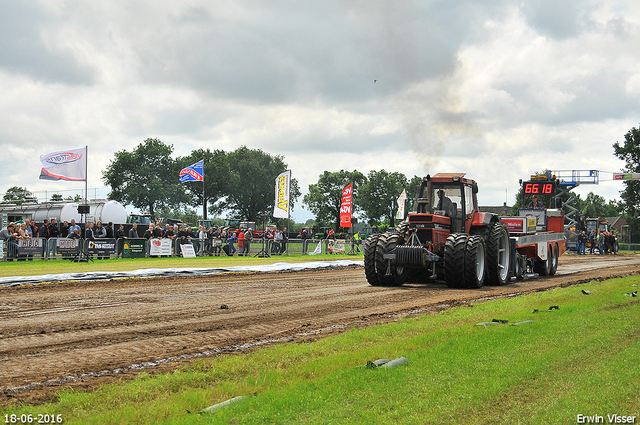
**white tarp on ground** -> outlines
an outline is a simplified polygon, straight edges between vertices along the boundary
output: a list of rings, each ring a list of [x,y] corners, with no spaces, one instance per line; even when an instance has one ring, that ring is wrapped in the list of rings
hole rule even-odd
[[[46,282],[58,282],[79,280],[84,281],[123,278],[143,277],[147,278],[152,277],[193,276],[238,272],[261,272],[294,271],[309,269],[344,267],[355,265],[364,266],[364,261],[339,260],[335,261],[325,261],[294,263],[286,263],[282,262],[266,265],[238,266],[219,268],[192,268],[142,269],[124,272],[113,272],[101,271],[81,273],[73,273],[53,274],[38,276],[17,276],[0,278],[0,286],[9,287],[24,284],[34,284]]]

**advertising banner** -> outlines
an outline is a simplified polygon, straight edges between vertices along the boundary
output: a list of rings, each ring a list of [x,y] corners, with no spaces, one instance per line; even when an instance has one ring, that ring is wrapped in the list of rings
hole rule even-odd
[[[76,239],[58,238],[56,242],[56,254],[60,254],[64,257],[73,257],[80,252],[80,240]]]
[[[406,194],[406,190],[403,190],[401,194],[397,200],[398,208],[397,214],[396,214],[395,218],[398,219],[404,219],[405,213],[405,208]]]
[[[116,248],[116,239],[97,239],[93,241],[88,241],[88,254],[100,257],[115,256]]]
[[[278,218],[289,218],[289,204],[291,171],[287,170],[278,176],[275,181],[275,200],[273,213],[273,217]]]
[[[351,224],[352,212],[352,184],[350,184],[344,188],[342,192],[342,198],[340,212],[340,227],[345,227],[349,228],[353,225]]]
[[[145,258],[145,251],[146,239],[124,239],[123,258]]]
[[[172,244],[173,240],[168,238],[161,239],[153,238],[149,240],[150,244],[150,248],[149,256],[171,256],[172,252]]]
[[[26,256],[24,255],[33,256],[42,256],[43,250],[45,240],[41,238],[33,238],[31,239],[18,239],[18,251],[20,256]]]
[[[195,250],[193,245],[191,244],[184,244],[180,245],[180,246],[183,258],[195,258],[196,256]]]
[[[4,240],[0,240],[0,259],[1,261],[4,257]]]
[[[345,254],[345,247],[346,241],[344,240],[337,240],[333,241],[331,240],[328,242],[327,253],[332,254]]]

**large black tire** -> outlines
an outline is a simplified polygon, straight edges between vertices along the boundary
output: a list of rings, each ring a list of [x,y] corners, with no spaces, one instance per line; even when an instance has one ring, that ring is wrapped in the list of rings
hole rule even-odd
[[[395,230],[406,238],[406,236],[408,233],[409,225],[408,221],[404,220],[397,226]]]
[[[547,260],[540,260],[535,262],[534,267],[534,272],[541,276],[549,276],[551,269],[551,265],[553,261],[553,250],[549,244],[547,255]]]
[[[465,234],[453,234],[448,236],[445,244],[444,259],[444,276],[446,285],[451,288],[460,288],[464,286],[464,269],[465,251],[469,235]]]
[[[486,240],[486,275],[485,284],[499,286],[508,284],[511,278],[510,269],[510,249],[508,228],[505,222],[495,222],[491,224]]]
[[[464,258],[464,287],[469,288],[482,288],[485,277],[486,264],[485,253],[485,244],[484,239],[480,236],[469,236],[466,245]]]
[[[550,265],[549,275],[552,276],[556,274],[558,265],[559,255],[559,249],[557,244],[553,248],[553,255],[551,256],[552,262]]]
[[[387,253],[393,249],[397,244],[399,236],[398,232],[387,232],[379,236],[376,248],[375,262],[376,266],[376,272],[378,279],[378,286],[397,286],[402,284],[402,280],[398,278],[394,262],[391,262],[389,275],[387,275],[388,262],[382,257]]]
[[[373,234],[366,239],[364,251],[364,260],[365,276],[370,285],[375,286],[380,286],[380,284],[376,270],[376,263],[375,258],[376,254],[376,250],[379,237],[379,234]]]
[[[516,252],[515,264],[514,269],[514,273],[515,277],[519,280],[523,279],[525,271],[526,266],[527,265],[523,264],[523,260],[520,254]]]

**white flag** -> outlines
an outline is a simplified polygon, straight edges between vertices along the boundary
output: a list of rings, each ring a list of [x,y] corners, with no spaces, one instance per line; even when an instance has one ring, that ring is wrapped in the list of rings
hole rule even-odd
[[[86,181],[87,170],[86,167],[87,161],[86,157],[87,151],[86,146],[85,148],[48,153],[39,157],[43,166],[39,179],[53,180]]]
[[[279,175],[275,180],[275,201],[273,213],[273,217],[278,218],[289,218],[289,210],[290,206],[289,201],[289,191],[290,187],[291,171],[287,170]]]
[[[400,196],[397,200],[398,206],[398,210],[395,218],[398,219],[404,219],[405,211],[406,192],[407,191],[403,189],[403,191]]]

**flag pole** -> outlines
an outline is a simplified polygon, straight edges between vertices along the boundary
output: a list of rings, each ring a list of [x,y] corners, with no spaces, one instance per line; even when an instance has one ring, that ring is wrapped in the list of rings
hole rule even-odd
[[[203,185],[202,190],[203,202],[203,219],[207,221],[207,205],[205,195],[205,167],[204,158],[203,161],[202,175],[203,179],[202,178]]]
[[[88,204],[88,145],[86,145],[85,148],[85,198],[85,204]]]

